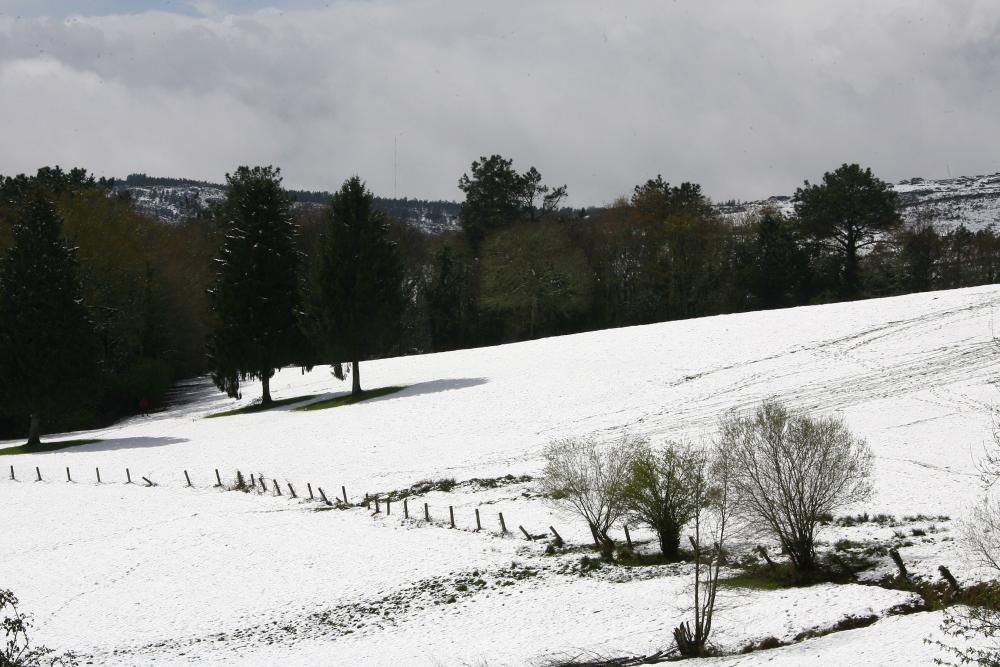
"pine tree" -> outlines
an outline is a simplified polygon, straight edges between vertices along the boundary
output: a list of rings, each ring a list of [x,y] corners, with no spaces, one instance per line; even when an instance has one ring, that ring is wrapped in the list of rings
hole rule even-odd
[[[241,167],[227,176],[228,192],[221,210],[226,234],[221,256],[217,258],[216,284],[210,295],[216,321],[209,348],[213,379],[217,387],[232,397],[239,399],[241,382],[259,378],[262,383],[262,406],[272,403],[269,382],[276,369],[302,359],[305,351],[304,340],[299,327],[300,307],[298,272],[301,258],[296,246],[297,230],[292,218],[290,198],[281,185],[280,169],[270,167]]]
[[[877,243],[880,234],[896,227],[900,220],[897,195],[888,184],[874,176],[870,168],[863,169],[857,164],[844,164],[835,171],[824,173],[822,184],[811,185],[807,180],[795,193],[795,210],[805,232],[841,254],[842,293],[846,298],[854,298],[860,295],[861,281],[858,267],[860,250]]]
[[[23,203],[13,221],[13,245],[0,272],[0,407],[12,416],[29,417],[29,446],[40,443],[42,419],[58,417],[78,407],[78,402],[92,390],[97,376],[97,350],[93,327],[83,304],[74,251],[68,248],[62,238],[62,220],[43,189],[37,188],[23,194]]]
[[[359,363],[362,359],[384,352],[398,338],[404,302],[403,271],[396,247],[387,237],[388,230],[384,214],[374,209],[374,198],[358,176],[347,180],[332,198],[310,299],[311,333],[314,343],[322,358],[335,364],[349,361],[353,375],[352,394],[361,394]]]

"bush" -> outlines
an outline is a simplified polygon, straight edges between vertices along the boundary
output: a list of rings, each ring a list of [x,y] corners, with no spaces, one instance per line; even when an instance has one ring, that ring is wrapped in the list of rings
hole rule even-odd
[[[20,612],[17,606],[19,601],[10,590],[0,589],[0,628],[5,634],[4,640],[0,647],[0,667],[53,667],[57,665],[65,667],[73,667],[78,664],[72,654],[54,655],[52,650],[44,646],[31,646],[28,634],[30,624],[26,615]]]
[[[699,476],[703,474],[703,455],[690,447],[671,443],[659,451],[654,450],[644,441],[638,441],[631,455],[626,476],[613,492],[631,520],[651,527],[657,533],[662,554],[670,559],[677,559],[682,529],[694,516],[698,509],[696,491],[703,483]]]
[[[836,509],[867,499],[871,494],[871,453],[866,441],[854,437],[840,418],[816,418],[793,413],[777,400],[766,400],[751,414],[729,413],[722,419],[719,444],[731,475],[732,492],[736,510],[758,529],[768,532],[777,538],[798,572],[809,573],[816,569],[815,537],[821,522]]]
[[[542,485],[544,492],[552,498],[567,504],[578,514],[588,522],[597,545],[610,554],[615,542],[607,534],[610,528],[623,514],[624,508],[614,490],[620,488],[628,470],[632,450],[636,441],[626,435],[615,444],[603,446],[593,439],[565,439],[552,442],[545,448],[543,455],[546,461],[543,474]]]

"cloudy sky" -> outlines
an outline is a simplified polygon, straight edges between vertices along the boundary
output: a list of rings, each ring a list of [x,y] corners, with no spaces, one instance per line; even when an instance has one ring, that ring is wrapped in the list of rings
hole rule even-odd
[[[843,162],[860,162],[887,180],[1000,172],[1000,1],[840,0],[473,1],[469,0],[135,0],[0,0],[0,173],[31,171],[42,165],[84,166],[99,174],[121,177],[131,172],[219,180],[239,164],[279,164],[289,187],[332,189],[356,172],[380,195],[458,199],[457,180],[479,155],[504,154],[522,170],[534,164],[550,184],[567,184],[573,205],[603,204],[660,172],[669,182],[696,181],[713,199],[754,198],[791,191],[805,179],[816,180]]]

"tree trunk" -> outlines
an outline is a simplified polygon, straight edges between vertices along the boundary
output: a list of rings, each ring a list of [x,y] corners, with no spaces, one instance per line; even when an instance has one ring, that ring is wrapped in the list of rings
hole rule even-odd
[[[270,373],[266,373],[262,375],[262,405],[266,406],[272,404],[272,399],[269,386],[270,380]]]
[[[29,433],[27,445],[36,445],[40,444],[40,437],[41,433],[40,428],[40,416],[36,413],[31,413],[30,418]]]
[[[673,530],[669,528],[662,528],[657,531],[662,554],[667,558],[673,560],[677,559],[678,555],[680,539],[680,534],[679,530]]]
[[[352,361],[352,395],[360,395],[362,391],[360,380],[359,363],[357,360]]]

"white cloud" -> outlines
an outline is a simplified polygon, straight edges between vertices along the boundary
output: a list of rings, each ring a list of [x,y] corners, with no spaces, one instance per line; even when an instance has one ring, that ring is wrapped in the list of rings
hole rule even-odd
[[[278,163],[291,186],[333,189],[349,174],[360,173],[379,194],[392,194],[394,137],[399,144],[399,194],[457,199],[457,179],[478,156],[499,151],[523,169],[535,164],[550,183],[568,183],[573,204],[603,203],[650,176],[699,181],[713,198],[754,197],[788,191],[845,161],[862,162],[887,179],[962,173],[1000,170],[990,144],[998,98],[1000,5],[967,0],[929,5],[914,1],[882,2],[556,2],[469,3],[440,0],[339,1],[326,8],[227,14],[205,5],[202,17],[160,12],[63,20],[0,18],[0,122],[6,129],[0,174],[58,162],[119,176],[135,171],[219,180],[240,163]]]

